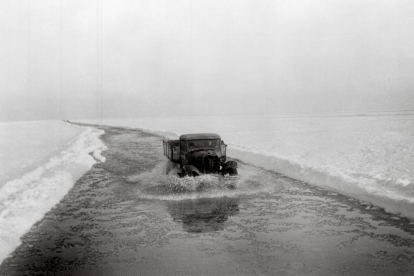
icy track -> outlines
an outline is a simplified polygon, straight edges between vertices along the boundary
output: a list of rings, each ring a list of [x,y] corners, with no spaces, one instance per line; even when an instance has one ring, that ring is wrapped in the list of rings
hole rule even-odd
[[[20,237],[28,231],[33,224],[44,216],[54,205],[58,203],[78,179],[97,162],[105,162],[105,158],[100,155],[101,151],[106,149],[99,137],[104,131],[91,128],[84,128],[83,132],[76,138],[72,142],[65,150],[52,157],[45,163],[19,177],[4,184],[0,189],[0,262],[18,246],[20,245]]]

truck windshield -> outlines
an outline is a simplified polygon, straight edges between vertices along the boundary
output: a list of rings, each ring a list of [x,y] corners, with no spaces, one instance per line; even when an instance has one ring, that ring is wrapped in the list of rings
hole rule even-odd
[[[214,149],[218,150],[220,149],[219,144],[220,146],[219,139],[207,139],[205,140],[194,140],[188,141],[188,148],[189,150],[206,148],[210,149]]]

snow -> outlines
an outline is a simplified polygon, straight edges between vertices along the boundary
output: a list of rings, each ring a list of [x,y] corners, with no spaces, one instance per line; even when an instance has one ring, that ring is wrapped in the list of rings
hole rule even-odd
[[[5,169],[8,181],[0,187],[0,262],[20,244],[20,237],[27,232],[34,223],[42,218],[52,207],[58,203],[80,177],[98,160],[105,161],[99,152],[106,149],[99,137],[104,131],[95,129],[75,126],[56,121],[46,121],[42,122],[28,122],[0,124],[0,128],[8,133],[2,135],[0,147],[2,156],[1,165]],[[13,162],[13,166],[6,166],[9,159]],[[22,163],[22,168],[18,168],[15,164]],[[10,140],[3,138],[9,136]],[[89,155],[94,155],[95,159]],[[10,179],[11,174],[14,178]]]
[[[69,143],[82,132],[82,128],[73,126],[57,121],[35,121],[31,122],[22,122],[0,123],[0,162],[1,166],[0,175],[0,187],[10,180],[22,174],[35,168],[46,161],[51,157],[68,147]]]

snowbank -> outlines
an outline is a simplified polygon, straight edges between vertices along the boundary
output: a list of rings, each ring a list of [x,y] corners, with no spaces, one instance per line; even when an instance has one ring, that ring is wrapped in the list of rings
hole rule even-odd
[[[276,172],[295,179],[300,180],[313,185],[322,187],[342,193],[349,196],[383,208],[389,212],[400,214],[409,218],[414,218],[414,207],[413,186],[411,182],[407,180],[397,179],[385,179],[378,176],[372,176],[368,174],[355,174],[354,172],[339,169],[333,166],[325,165],[318,165],[305,163],[301,163],[296,160],[291,160],[283,156],[278,156],[272,155],[235,145],[230,145],[228,151],[228,155],[262,168]]]
[[[57,156],[51,158],[48,162],[25,174],[19,178],[8,182],[0,189],[0,262],[20,244],[20,237],[27,232],[34,223],[42,218],[52,207],[58,203],[80,177],[95,164],[97,160],[105,161],[105,158],[101,156],[100,152],[106,148],[98,137],[105,132],[91,128],[86,128],[80,135],[74,144]],[[91,153],[95,159],[90,155]]]

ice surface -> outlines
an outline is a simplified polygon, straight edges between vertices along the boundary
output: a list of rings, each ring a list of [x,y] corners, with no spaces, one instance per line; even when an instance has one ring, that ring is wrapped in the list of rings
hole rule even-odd
[[[104,131],[91,128],[79,127],[55,121],[45,122],[28,122],[5,126],[1,124],[2,130],[6,129],[8,133],[2,133],[1,147],[2,153],[2,165],[8,169],[7,174],[16,176],[0,186],[0,262],[20,244],[20,238],[38,220],[57,203],[58,203],[73,185],[76,180],[98,160],[104,161],[100,153],[105,147],[99,137]],[[34,169],[18,174],[23,170],[13,171],[16,166],[7,166],[3,162],[7,161],[6,155],[17,164],[22,163],[24,169],[37,165]],[[42,160],[46,160],[42,163],[38,163]],[[9,137],[12,141],[5,139]]]
[[[210,132],[218,133],[229,146],[227,155],[258,166],[281,173],[288,176],[311,184],[325,187],[359,199],[364,200],[385,208],[389,211],[399,213],[412,218],[414,209],[414,146],[414,112],[396,113],[381,113],[308,116],[250,117],[204,118],[149,118],[133,119],[89,120],[85,122],[117,126],[135,127],[170,138],[177,138],[181,133]]]
[[[414,218],[414,125],[414,112],[407,112],[403,114],[394,113],[331,116],[309,116],[214,118],[155,118],[104,120],[86,120],[82,122],[139,128],[170,138],[175,138],[184,133],[207,132],[219,133],[228,145],[228,155],[254,165],[262,167],[314,185],[322,186],[384,208],[391,212]],[[104,162],[105,158],[100,154],[105,148],[98,136],[104,132],[93,128],[79,127],[56,121],[38,122],[0,123],[0,213],[0,262],[20,243],[20,237],[64,196],[76,180],[96,162]],[[162,189],[175,184],[167,176],[155,170],[165,170],[162,166],[151,172],[131,177],[130,182],[138,182],[146,189],[142,195],[148,197],[154,196],[149,192],[157,191],[156,199],[162,197],[169,200],[207,196],[238,196],[245,188],[250,192],[249,178],[264,177],[260,182],[264,184],[256,189],[260,192],[277,189],[272,182],[267,182],[265,176],[258,176],[256,171],[247,166],[240,168],[240,181],[236,190],[229,190],[222,187],[214,187],[201,193],[193,191],[192,183],[181,184],[191,192],[176,195],[168,193],[162,194]]]

